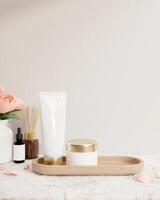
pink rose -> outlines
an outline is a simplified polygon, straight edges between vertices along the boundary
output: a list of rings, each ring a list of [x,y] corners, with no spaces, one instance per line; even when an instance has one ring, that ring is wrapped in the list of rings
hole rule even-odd
[[[5,90],[3,86],[1,84],[0,89],[0,99],[2,95],[3,97],[5,94]]]
[[[0,113],[5,113],[10,112],[16,110],[21,110],[23,107],[23,103],[21,99],[17,98],[14,96],[7,94],[5,94],[5,91],[3,87],[1,85],[0,90]]]

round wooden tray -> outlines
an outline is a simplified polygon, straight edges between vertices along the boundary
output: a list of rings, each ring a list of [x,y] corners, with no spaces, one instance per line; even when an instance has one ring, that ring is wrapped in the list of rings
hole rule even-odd
[[[44,175],[49,175],[58,176],[56,175],[63,176],[83,176],[110,175],[129,175],[134,174],[140,172],[143,168],[143,162],[141,159],[132,157],[114,156],[102,156],[98,157],[98,165],[96,166],[70,166],[66,165],[66,159],[64,156],[63,161],[64,165],[47,165],[43,164],[44,157],[36,159],[32,160],[32,165],[33,171],[39,174]]]

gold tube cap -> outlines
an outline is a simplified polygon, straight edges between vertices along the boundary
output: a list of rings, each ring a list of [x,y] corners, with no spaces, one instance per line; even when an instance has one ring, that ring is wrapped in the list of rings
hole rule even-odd
[[[82,153],[85,152],[83,153],[88,152],[93,152],[97,150],[97,142],[95,140],[87,139],[72,139],[74,140],[69,140],[67,143],[66,149],[68,150],[66,151],[73,152],[80,152]]]
[[[53,158],[44,157],[43,162],[43,164],[50,165],[63,165],[63,157]]]

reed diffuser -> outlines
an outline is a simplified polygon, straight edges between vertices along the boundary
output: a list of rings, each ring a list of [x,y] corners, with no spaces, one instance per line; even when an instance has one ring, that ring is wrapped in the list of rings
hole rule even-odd
[[[28,107],[24,108],[23,112],[25,123],[26,128],[25,137],[25,155],[26,159],[33,159],[38,157],[39,149],[39,140],[37,138],[35,130],[37,123],[39,119],[39,111],[38,107]]]

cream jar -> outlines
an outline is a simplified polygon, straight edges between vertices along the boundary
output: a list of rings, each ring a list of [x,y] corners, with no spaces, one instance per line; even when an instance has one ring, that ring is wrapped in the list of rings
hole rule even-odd
[[[85,139],[72,139],[74,140],[69,140],[67,143],[67,148],[66,146],[67,154],[67,165],[73,166],[78,165],[82,166],[85,165],[97,165],[97,144],[95,140]]]

